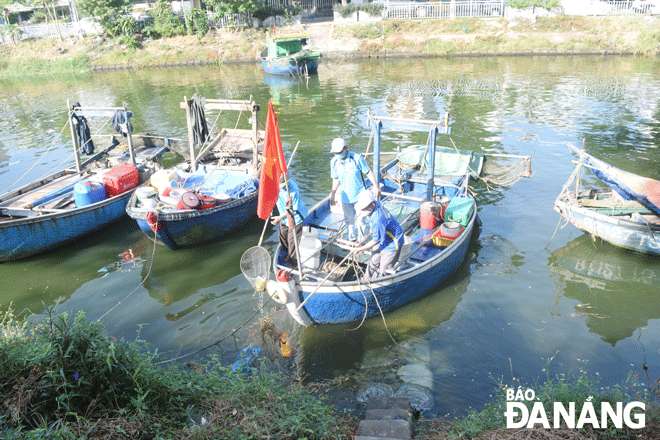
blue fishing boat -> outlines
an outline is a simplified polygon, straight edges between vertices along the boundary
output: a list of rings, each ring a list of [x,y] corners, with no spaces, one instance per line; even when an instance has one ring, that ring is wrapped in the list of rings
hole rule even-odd
[[[267,37],[266,46],[261,53],[261,58],[262,66],[265,72],[270,74],[291,76],[300,75],[309,75],[317,73],[318,67],[318,61],[321,56],[319,49],[310,45],[311,35],[302,33],[300,34],[274,35]]]
[[[157,172],[131,197],[126,208],[128,215],[135,220],[144,233],[173,250],[208,243],[242,227],[256,214],[258,194],[258,174],[259,156],[263,135],[257,128],[259,106],[251,100],[234,100],[202,99],[194,96],[192,100],[184,99],[180,106],[186,109],[189,132],[190,159],[171,168]],[[204,125],[206,112],[214,110],[229,111],[239,111],[239,118],[246,112],[251,113],[252,129],[221,129],[214,138],[198,125]],[[197,130],[207,133],[203,138],[195,142],[193,134]],[[199,113],[194,117],[195,107]]]
[[[125,108],[102,108],[84,107],[77,105],[68,107],[74,151],[75,168],[68,168],[39,179],[19,188],[0,195],[0,262],[18,260],[38,255],[67,244],[108,225],[125,215],[125,207],[135,187],[148,179],[150,175],[162,167],[158,160],[177,140],[150,135],[131,134],[130,118],[132,114]],[[87,118],[105,117],[123,121],[117,126],[123,135],[118,138],[113,135],[101,135],[81,139],[77,133],[87,126]],[[92,144],[104,138],[110,142],[109,146],[94,155]],[[83,163],[80,151],[86,151],[90,154]]]
[[[554,209],[567,220],[581,230],[616,246],[645,254],[660,255],[660,182],[618,169],[569,144],[571,149],[581,155],[578,164],[555,202]],[[610,187],[583,188],[580,174],[582,167],[589,170]]]
[[[314,206],[304,220],[304,233],[299,246],[302,274],[299,269],[286,266],[283,261],[283,251],[278,247],[272,260],[277,280],[266,283],[267,292],[278,302],[285,304],[291,315],[302,325],[348,323],[377,316],[416,300],[445,282],[458,268],[464,260],[477,220],[477,205],[467,188],[471,172],[468,163],[478,166],[484,159],[468,154],[461,169],[455,168],[452,174],[437,175],[435,138],[439,132],[449,134],[451,128],[437,121],[408,120],[374,116],[374,175],[381,188],[380,203],[400,222],[406,238],[399,260],[385,276],[369,280],[362,277],[366,261],[370,258],[369,254],[348,255],[354,243],[345,239],[342,210],[330,205],[329,196]],[[429,130],[429,142],[419,156],[417,147],[411,155],[403,151],[381,169],[381,130],[383,122],[406,129]],[[417,163],[407,164],[400,160],[404,157],[419,157]],[[371,235],[365,231],[364,237]]]

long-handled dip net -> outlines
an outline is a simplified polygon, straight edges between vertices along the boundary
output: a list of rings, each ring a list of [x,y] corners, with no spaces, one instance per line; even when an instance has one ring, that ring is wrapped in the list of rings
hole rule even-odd
[[[270,255],[266,249],[260,246],[254,246],[245,251],[241,258],[240,263],[241,270],[243,274],[253,287],[258,291],[264,291],[268,279],[271,266],[271,259]]]

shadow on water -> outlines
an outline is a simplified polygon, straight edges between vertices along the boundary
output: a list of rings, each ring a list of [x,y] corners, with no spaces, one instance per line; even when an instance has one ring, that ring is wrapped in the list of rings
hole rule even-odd
[[[553,252],[547,261],[556,285],[557,301],[560,301],[560,295],[580,301],[575,307],[575,315],[585,316],[588,329],[600,336],[602,340],[614,346],[617,342],[632,336],[637,329],[648,325],[649,321],[660,318],[660,291],[657,286],[660,281],[660,259],[622,250],[605,243],[601,244],[595,243],[589,235],[582,235],[565,246]]]
[[[356,411],[356,404],[365,403],[370,396],[389,395],[409,397],[414,408],[430,415],[434,409],[435,374],[442,369],[432,351],[427,333],[450,320],[470,281],[471,267],[476,263],[480,245],[479,241],[480,227],[475,227],[466,258],[455,273],[437,289],[419,300],[388,313],[384,317],[375,317],[360,323],[336,325],[312,326],[304,328],[293,326],[290,339],[296,351],[295,359],[299,375],[309,383],[322,384],[332,384],[332,389],[326,389],[335,405]]]
[[[118,267],[129,255],[134,244],[141,234],[134,221],[125,218],[111,224],[100,231],[86,236],[78,241],[43,255],[15,262],[7,262],[0,265],[0,277],[13,288],[3,293],[1,306],[4,311],[10,303],[15,311],[28,309],[35,313],[43,311],[42,302],[48,306],[67,300],[76,290],[89,281],[102,277],[107,267]]]

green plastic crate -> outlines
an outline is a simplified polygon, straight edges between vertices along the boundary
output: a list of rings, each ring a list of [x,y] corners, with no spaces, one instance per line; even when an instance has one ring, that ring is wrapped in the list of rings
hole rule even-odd
[[[472,198],[462,197],[453,197],[450,201],[446,208],[444,222],[456,222],[465,227],[467,224],[473,209],[474,209],[474,201]]]

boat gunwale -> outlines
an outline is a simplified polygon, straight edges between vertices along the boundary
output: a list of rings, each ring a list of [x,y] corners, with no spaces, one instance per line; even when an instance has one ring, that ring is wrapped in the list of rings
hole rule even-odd
[[[133,195],[127,206],[126,211],[129,216],[134,219],[146,220],[146,214],[158,210],[158,222],[177,221],[211,215],[241,205],[250,201],[254,198],[258,197],[258,191],[255,191],[243,197],[238,198],[224,204],[207,209],[201,210],[193,209],[177,210],[176,212],[166,213],[158,209],[142,210],[138,211],[134,206],[138,195]]]
[[[421,272],[428,270],[428,266],[433,266],[450,257],[463,242],[471,239],[477,214],[476,200],[471,196],[467,196],[474,201],[475,206],[467,225],[456,240],[432,257],[410,267],[385,276],[368,281],[372,288],[387,286],[414,276]],[[360,280],[340,282],[331,282],[307,281],[303,278],[302,280],[295,281],[302,291],[306,287],[318,288],[317,293],[354,292],[362,291],[367,282]],[[277,263],[277,261],[281,247],[278,243],[274,256],[273,263],[274,267],[281,268],[285,268]],[[329,196],[315,205],[310,214],[329,200]]]
[[[654,224],[649,222],[643,223],[630,219],[623,218],[625,214],[621,216],[609,215],[597,212],[591,208],[580,205],[576,200],[566,196],[560,196],[555,202],[555,208],[560,210],[560,215],[562,208],[567,211],[573,211],[586,217],[590,217],[597,220],[627,229],[650,233],[654,234],[656,232],[660,233],[660,224]]]

